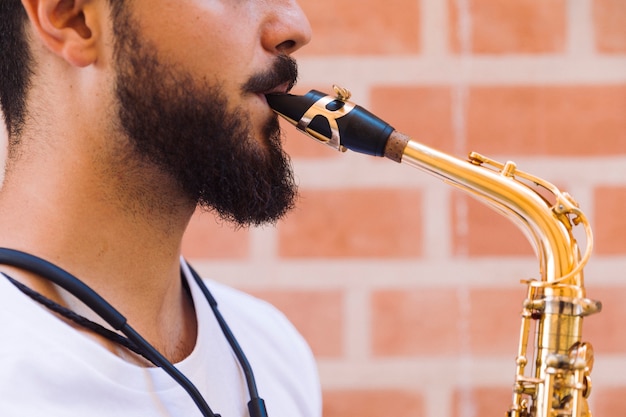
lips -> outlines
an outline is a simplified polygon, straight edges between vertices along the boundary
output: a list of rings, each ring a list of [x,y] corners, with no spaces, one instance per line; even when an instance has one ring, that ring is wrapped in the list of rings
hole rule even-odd
[[[275,87],[265,91],[261,92],[260,94],[264,95],[275,94],[287,94],[293,87],[294,83],[290,82],[285,82]]]
[[[265,89],[252,92],[265,106],[269,107],[266,96],[271,95],[282,95],[286,94],[290,91],[294,84],[295,83],[289,82],[285,82],[280,84],[279,84],[270,88]]]
[[[290,82],[286,82],[272,88],[262,91],[254,93],[269,107],[266,96],[271,95],[282,95],[286,94],[290,91],[294,84]]]
[[[250,93],[259,95],[276,94],[284,94],[290,91],[295,84],[297,79],[297,65],[294,59],[287,56],[279,55],[270,67],[264,71],[254,74],[242,87],[244,93]]]

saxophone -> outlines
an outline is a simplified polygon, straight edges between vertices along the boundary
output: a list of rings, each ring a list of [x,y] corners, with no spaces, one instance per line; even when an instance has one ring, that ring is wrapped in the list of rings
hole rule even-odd
[[[334,85],[335,97],[312,89],[307,95],[271,94],[266,97],[273,110],[304,133],[320,142],[340,151],[350,150],[407,164],[432,174],[457,187],[490,206],[516,224],[530,241],[538,258],[541,279],[523,280],[528,288],[521,315],[520,341],[515,363],[516,369],[511,405],[505,416],[510,417],[592,417],[587,400],[591,391],[591,373],[594,358],[592,344],[582,341],[582,318],[601,310],[601,302],[586,299],[583,278],[583,268],[591,255],[593,239],[589,222],[572,197],[548,182],[519,170],[513,162],[500,163],[472,151],[467,161],[459,159],[416,142],[363,108],[350,102],[350,92]],[[573,233],[573,227],[583,225],[586,236],[586,249],[582,255]],[[539,186],[554,198],[553,203],[529,185]],[[534,355],[534,364],[527,367],[530,355]],[[532,329],[534,340],[530,341]]]

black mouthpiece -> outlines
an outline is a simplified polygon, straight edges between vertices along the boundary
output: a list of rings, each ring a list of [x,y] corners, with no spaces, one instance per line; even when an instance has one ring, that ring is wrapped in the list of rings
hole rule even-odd
[[[271,108],[298,128],[316,139],[339,149],[348,149],[357,152],[375,156],[384,156],[386,143],[394,128],[368,111],[361,107],[337,97],[333,97],[312,89],[310,92],[302,96],[287,94],[275,94],[267,95],[267,100]]]

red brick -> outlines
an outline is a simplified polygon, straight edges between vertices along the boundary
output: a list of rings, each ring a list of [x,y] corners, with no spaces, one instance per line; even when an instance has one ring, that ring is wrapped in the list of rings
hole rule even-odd
[[[415,140],[423,144],[444,152],[451,152],[453,148],[452,93],[449,86],[406,86],[398,87],[381,85],[372,88],[370,110],[398,130],[410,136]]]
[[[442,86],[428,87],[406,86],[401,87],[379,86],[373,88],[371,110],[396,128],[424,144],[447,153],[459,151],[464,153],[456,156],[464,158],[466,152],[475,151],[488,155],[525,155],[600,156],[626,152],[626,85],[607,85],[603,86],[516,86],[470,87],[467,114],[466,149],[456,150],[453,146],[452,93],[450,87]]]
[[[374,354],[380,356],[425,355],[431,354],[435,355],[458,354],[460,350],[460,339],[458,331],[458,325],[460,316],[457,293],[453,290],[445,289],[421,289],[419,290],[387,290],[375,292],[372,297],[372,349]]]
[[[506,411],[510,409],[512,398],[512,389],[508,387],[478,387],[476,388],[469,388],[465,390],[457,388],[453,395],[453,417],[478,416],[476,417],[489,416],[504,416]],[[511,377],[513,381],[514,372]]]
[[[414,54],[419,52],[420,32],[420,23],[419,2],[408,0],[388,0],[384,2],[377,0],[345,0],[341,1],[323,0],[301,2],[302,7],[309,19],[313,32],[312,42],[297,53],[303,55],[319,55]]]
[[[247,292],[267,301],[274,305],[286,315],[307,341],[316,357],[337,357],[343,353],[343,334],[345,330],[343,318],[344,305],[343,294],[338,291],[300,291],[278,290],[252,290]]]
[[[298,209],[294,210],[286,220],[279,225],[279,256],[290,258],[299,257],[309,258],[314,257],[338,258],[349,257],[404,258],[417,257],[421,256],[421,194],[417,191],[412,191],[393,189],[347,189],[343,190],[302,190],[302,197]]]
[[[524,284],[515,289],[508,289],[486,288],[473,289],[469,292],[471,305],[470,310],[471,317],[464,317],[469,320],[470,336],[470,348],[472,353],[485,354],[505,354],[513,358],[519,346],[519,336],[521,321],[520,314],[522,310],[523,302],[527,294],[527,289]],[[515,283],[519,282],[520,277],[512,276],[500,276],[501,280]],[[512,358],[511,363],[511,372],[514,372],[514,362]]]
[[[626,410],[626,387],[610,387],[606,388],[594,386],[591,396],[593,403],[591,410],[594,416],[605,417],[613,416],[615,417],[624,415],[624,410]]]
[[[593,0],[593,15],[596,46],[598,50],[603,53],[617,53],[622,54],[626,53],[626,5],[623,0]]]
[[[623,214],[626,203],[626,187],[612,187],[607,186],[595,188],[594,197],[594,217],[592,223],[594,235],[594,253],[604,255],[618,255],[626,253],[626,218]]]
[[[341,390],[325,391],[323,397],[323,417],[379,417],[383,416],[404,417],[414,417],[425,416],[425,402],[421,394],[418,392],[407,390],[392,390],[385,389],[381,390]]]
[[[184,236],[182,244],[182,249],[183,255],[189,258],[245,258],[249,253],[249,234],[247,230],[241,229],[235,231],[230,224],[216,219],[212,214],[198,211],[192,218]]]
[[[384,290],[376,292],[372,298],[372,344],[374,354],[381,356],[416,355],[436,355],[457,354],[461,352],[481,354],[505,354],[517,351],[519,335],[521,306],[526,293],[525,287],[521,286],[518,290],[508,289],[471,289],[467,299],[455,289]],[[464,321],[468,325],[465,330],[460,327]]]
[[[567,2],[563,0],[549,0],[545,1],[527,0],[510,0],[504,1],[482,0],[468,0],[471,23],[471,33],[469,43],[470,52],[481,54],[525,53],[547,53],[562,52],[565,47],[567,15]],[[459,11],[457,7],[458,0],[449,0],[450,18],[450,38],[452,51],[460,52],[461,48],[459,41]]]
[[[487,155],[494,154],[554,155],[559,156],[600,156],[626,152],[626,85],[606,85],[604,86],[530,86],[508,87],[473,87],[470,92],[468,115],[468,145],[471,149]]]
[[[587,291],[587,296],[592,299],[601,301],[603,305],[602,311],[600,313],[587,317],[583,321],[583,339],[592,344],[598,357],[607,354],[623,354],[626,350],[626,332],[624,332],[624,317],[626,317],[626,287],[622,286],[603,287],[595,286],[589,279]]]
[[[458,256],[535,256],[532,247],[522,231],[507,217],[487,206],[483,202],[455,192],[452,199],[451,222],[453,229],[453,253]],[[459,207],[464,207],[466,211]]]

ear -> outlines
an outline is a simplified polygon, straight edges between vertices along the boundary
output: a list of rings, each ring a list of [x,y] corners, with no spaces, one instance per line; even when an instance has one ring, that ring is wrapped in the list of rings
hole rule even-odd
[[[96,61],[98,53],[97,46],[98,31],[96,26],[97,8],[92,6],[93,0],[21,0],[36,33],[47,48],[74,66],[85,67]]]

